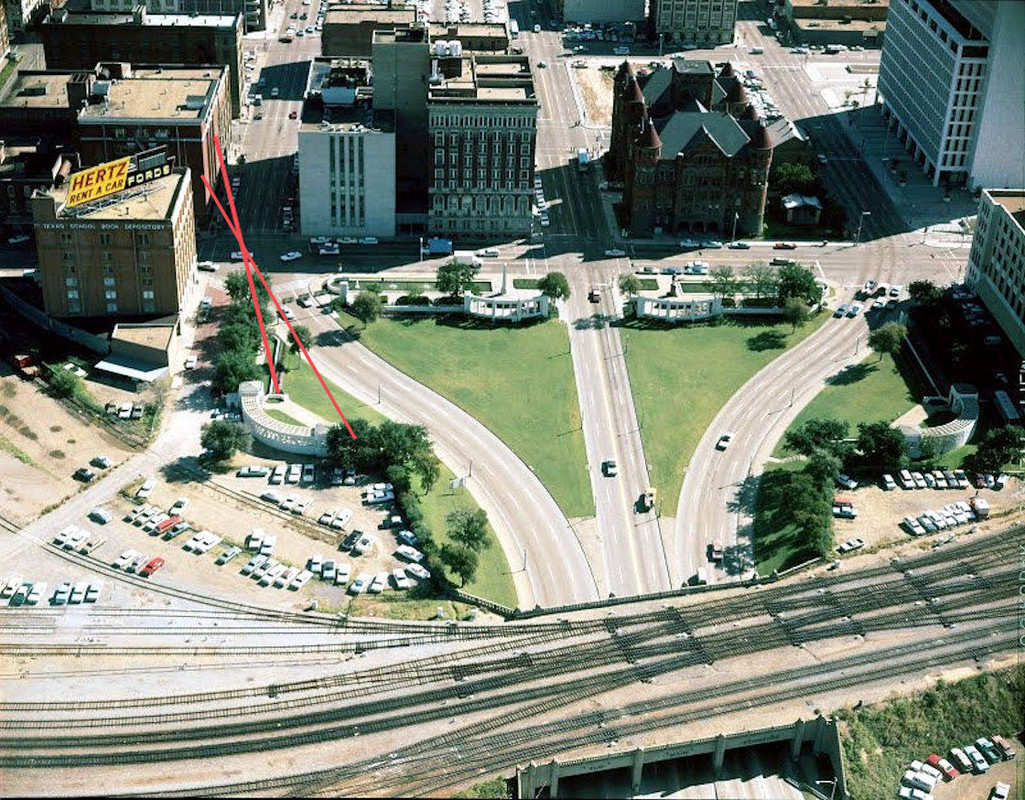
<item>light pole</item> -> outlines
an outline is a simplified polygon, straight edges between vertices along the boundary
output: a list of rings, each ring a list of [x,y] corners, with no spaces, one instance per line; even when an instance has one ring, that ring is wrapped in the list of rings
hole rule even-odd
[[[859,245],[863,222],[865,217],[871,215],[871,211],[862,211],[859,220],[858,229],[857,227],[855,246]]]
[[[736,241],[736,229],[739,217],[739,212],[735,211],[734,213],[734,217],[732,229],[731,241]]]
[[[423,237],[419,237],[419,260],[422,264],[423,258]]]

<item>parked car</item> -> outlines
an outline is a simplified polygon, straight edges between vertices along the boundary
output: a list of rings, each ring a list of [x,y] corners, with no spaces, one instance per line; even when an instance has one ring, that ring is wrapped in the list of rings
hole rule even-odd
[[[836,483],[842,487],[849,490],[855,490],[858,486],[858,482],[845,474],[841,473],[836,476]]]
[[[864,547],[865,543],[863,539],[855,537],[848,540],[838,546],[838,552],[843,553],[853,552]]]
[[[144,577],[149,577],[162,567],[165,563],[164,559],[160,557],[156,557],[147,562],[143,568],[139,572],[140,575]]]
[[[797,247],[796,243],[790,242],[778,242],[773,245],[774,249],[781,250],[789,250],[796,249]]]
[[[290,251],[283,254],[279,257],[282,262],[286,263],[294,261],[299,259],[302,257],[302,253],[298,251]]]

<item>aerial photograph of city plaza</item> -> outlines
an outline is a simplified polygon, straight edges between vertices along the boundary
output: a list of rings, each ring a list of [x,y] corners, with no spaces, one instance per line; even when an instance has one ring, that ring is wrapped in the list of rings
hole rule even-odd
[[[782,800],[1025,800],[1025,0],[0,0],[0,798],[219,797]]]

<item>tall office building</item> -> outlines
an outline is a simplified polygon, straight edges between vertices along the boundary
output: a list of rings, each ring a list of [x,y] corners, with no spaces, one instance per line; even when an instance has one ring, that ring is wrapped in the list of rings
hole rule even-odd
[[[732,43],[736,21],[738,0],[650,0],[650,11],[656,36],[676,42],[685,42],[715,45]]]
[[[407,29],[375,30],[372,37],[373,103],[375,110],[390,112],[394,120],[396,159],[396,201],[400,227],[408,230],[421,225],[427,206],[428,157],[428,123],[427,102],[430,67],[430,43],[427,28],[421,25],[415,25]]]
[[[57,189],[35,193],[31,201],[45,312],[54,317],[160,315],[177,313],[184,303],[196,262],[196,243],[189,169],[175,169],[167,176],[99,201],[69,208],[67,198],[73,179]]]
[[[99,62],[121,61],[142,64],[224,65],[228,67],[229,93],[232,117],[240,116],[242,88],[244,79],[242,50],[243,32],[242,16],[201,16],[148,14],[145,7],[139,6],[130,13],[70,13],[65,9],[56,10],[39,26],[48,69],[89,69]]]
[[[1020,354],[1025,358],[1025,190],[983,190],[981,197],[977,226],[969,257],[966,281],[978,294]]]
[[[302,233],[307,236],[394,236],[396,227],[396,138],[392,111],[382,111],[375,107],[368,62],[356,59],[314,60],[298,136],[300,201],[302,210]]]
[[[532,220],[531,201],[535,160],[538,102],[527,56],[517,55],[481,55],[439,50],[432,59],[431,87],[428,98],[429,140],[433,147],[428,230],[434,233],[456,235],[520,235],[530,232]]]
[[[1014,0],[891,0],[880,66],[878,93],[883,112],[915,160],[936,184],[967,185],[971,188],[994,187],[1025,188],[1025,4]]]
[[[95,12],[131,12],[137,6],[144,6],[149,13],[157,14],[220,15],[243,15],[246,31],[257,31],[266,29],[268,9],[268,0],[90,0],[89,7]]]
[[[7,20],[7,25],[11,34],[19,33],[25,30],[31,22],[33,15],[41,4],[43,0],[5,0],[5,13]]]

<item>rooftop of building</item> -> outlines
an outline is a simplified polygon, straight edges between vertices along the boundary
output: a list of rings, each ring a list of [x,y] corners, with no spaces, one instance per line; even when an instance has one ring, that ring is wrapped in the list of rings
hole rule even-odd
[[[328,133],[351,133],[375,131],[385,133],[395,133],[394,114],[389,110],[375,110],[371,102],[362,100],[352,105],[335,105],[325,106],[317,96],[309,96],[303,104],[300,132],[311,133],[315,132]]]
[[[106,101],[88,105],[80,111],[79,120],[84,123],[105,123],[121,118],[183,121],[203,119],[207,114],[219,80],[226,68],[209,67],[200,69],[169,70],[158,68],[134,70],[131,78],[107,82],[97,81],[94,87],[106,92]]]
[[[996,204],[1002,206],[1015,221],[1022,230],[1023,235],[1025,235],[1025,190],[997,189],[990,189],[983,192]]]
[[[67,86],[75,73],[71,71],[19,71],[9,93],[0,105],[10,108],[68,108]]]
[[[177,168],[172,174],[124,192],[119,196],[72,208],[62,208],[58,213],[58,220],[73,217],[80,220],[103,221],[157,221],[169,218],[179,192],[187,190],[189,172],[184,168]],[[60,188],[51,189],[48,193],[56,199],[59,206],[65,202],[70,181]]]
[[[59,11],[48,16],[44,22],[48,24],[60,25],[125,26],[132,25],[170,27],[208,27],[221,28],[242,27],[241,15],[222,15],[158,14],[144,13],[137,19],[134,14],[121,12],[73,12],[63,13]]]
[[[829,0],[828,6],[824,6],[822,0],[788,0],[793,7],[810,7],[814,6],[834,8],[858,7],[889,8],[889,0]]]
[[[428,101],[481,101],[501,103],[515,102],[536,104],[535,86],[527,57],[520,55],[495,55],[464,52],[460,57],[447,59],[443,72],[446,77],[441,83],[429,85]]]
[[[432,21],[429,26],[431,40],[445,39],[465,37],[482,37],[489,36],[501,38],[507,38],[508,34],[504,23],[471,22],[467,23],[449,23],[438,21]]]
[[[424,28],[418,27],[412,28],[397,28],[393,30],[379,29],[373,31],[372,41],[376,43],[405,43],[416,44],[426,41],[428,36],[427,32]]]
[[[864,32],[876,31],[881,32],[886,30],[886,22],[881,20],[876,21],[855,19],[848,22],[840,19],[824,19],[796,18],[793,23],[801,30],[859,31]]]
[[[373,21],[383,23],[410,23],[416,21],[416,11],[412,8],[403,8],[395,7],[390,9],[379,4],[351,4],[343,6],[328,7],[324,19],[325,26],[329,24],[357,24],[367,21]]]
[[[167,350],[175,331],[175,317],[168,321],[156,320],[150,323],[133,323],[129,324],[121,323],[115,325],[110,337],[112,341],[122,341],[146,347],[162,350]]]
[[[75,153],[58,151],[40,139],[33,138],[14,140],[0,141],[0,180],[20,179],[37,181],[42,180],[53,180],[59,172],[66,174],[70,172],[72,165],[78,161]]]
[[[676,57],[672,59],[673,68],[677,72],[682,74],[709,75],[716,74],[711,62],[700,60],[691,60],[684,57]]]

